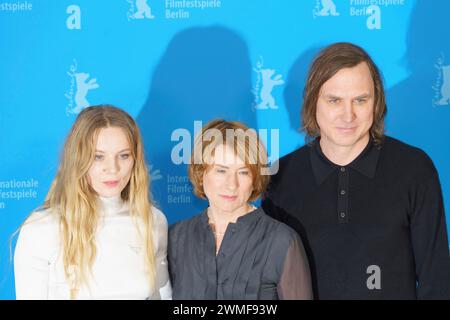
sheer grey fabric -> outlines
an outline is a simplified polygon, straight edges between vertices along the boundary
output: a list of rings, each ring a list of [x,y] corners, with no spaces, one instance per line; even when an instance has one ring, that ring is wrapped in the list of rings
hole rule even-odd
[[[279,299],[285,300],[292,299],[296,299],[309,300],[313,298],[309,265],[303,262],[308,260],[304,249],[299,237],[296,237],[291,243],[287,251],[282,273],[278,285],[278,293]]]
[[[214,236],[208,222],[206,211],[187,220],[175,224],[169,230],[169,238],[168,251],[169,267],[173,289],[173,299],[312,299],[312,294],[309,267],[303,246],[300,239],[295,231],[286,225],[266,215],[262,209],[259,208],[241,217],[234,223],[229,223],[217,256]]]

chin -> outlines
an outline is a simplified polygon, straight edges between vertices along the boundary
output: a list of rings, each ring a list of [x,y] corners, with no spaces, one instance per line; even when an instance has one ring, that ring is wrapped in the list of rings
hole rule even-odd
[[[101,192],[103,193],[99,193],[98,192],[99,196],[106,198],[110,198],[120,196],[120,193],[106,192]]]
[[[360,137],[358,135],[354,134],[336,134],[333,140],[334,144],[342,146],[350,146],[356,144],[360,139]]]
[[[219,209],[225,212],[232,212],[239,208],[235,206],[223,205],[221,206],[217,206]]]

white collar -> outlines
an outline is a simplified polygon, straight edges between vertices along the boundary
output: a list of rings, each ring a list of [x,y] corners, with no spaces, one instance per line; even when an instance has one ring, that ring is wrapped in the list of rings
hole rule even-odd
[[[128,210],[128,206],[126,202],[122,200],[121,196],[109,197],[103,197],[99,196],[98,199],[98,204],[100,211],[101,212],[105,215],[115,215],[117,214],[126,212]]]

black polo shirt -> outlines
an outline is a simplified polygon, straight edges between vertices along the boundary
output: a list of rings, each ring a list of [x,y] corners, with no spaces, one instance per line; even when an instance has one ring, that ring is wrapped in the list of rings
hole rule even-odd
[[[386,136],[381,145],[376,145],[371,141],[356,159],[346,166],[338,166],[329,161],[322,152],[318,139],[279,159],[279,172],[273,177],[262,205],[266,213],[292,227],[300,234],[306,249],[311,269],[315,299],[450,299],[450,261],[442,194],[437,172],[430,158],[421,150]]]

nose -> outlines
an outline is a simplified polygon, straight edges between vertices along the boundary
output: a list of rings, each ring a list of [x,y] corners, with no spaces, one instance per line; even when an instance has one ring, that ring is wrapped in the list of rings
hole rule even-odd
[[[237,175],[236,173],[233,173],[229,175],[227,181],[227,188],[232,191],[237,189],[239,185]]]
[[[354,107],[352,101],[345,101],[344,103],[344,107],[342,115],[342,120],[345,122],[349,123],[355,120],[356,116],[355,117]]]
[[[110,158],[105,162],[104,171],[107,173],[117,173],[120,169],[118,160],[115,158]]]

